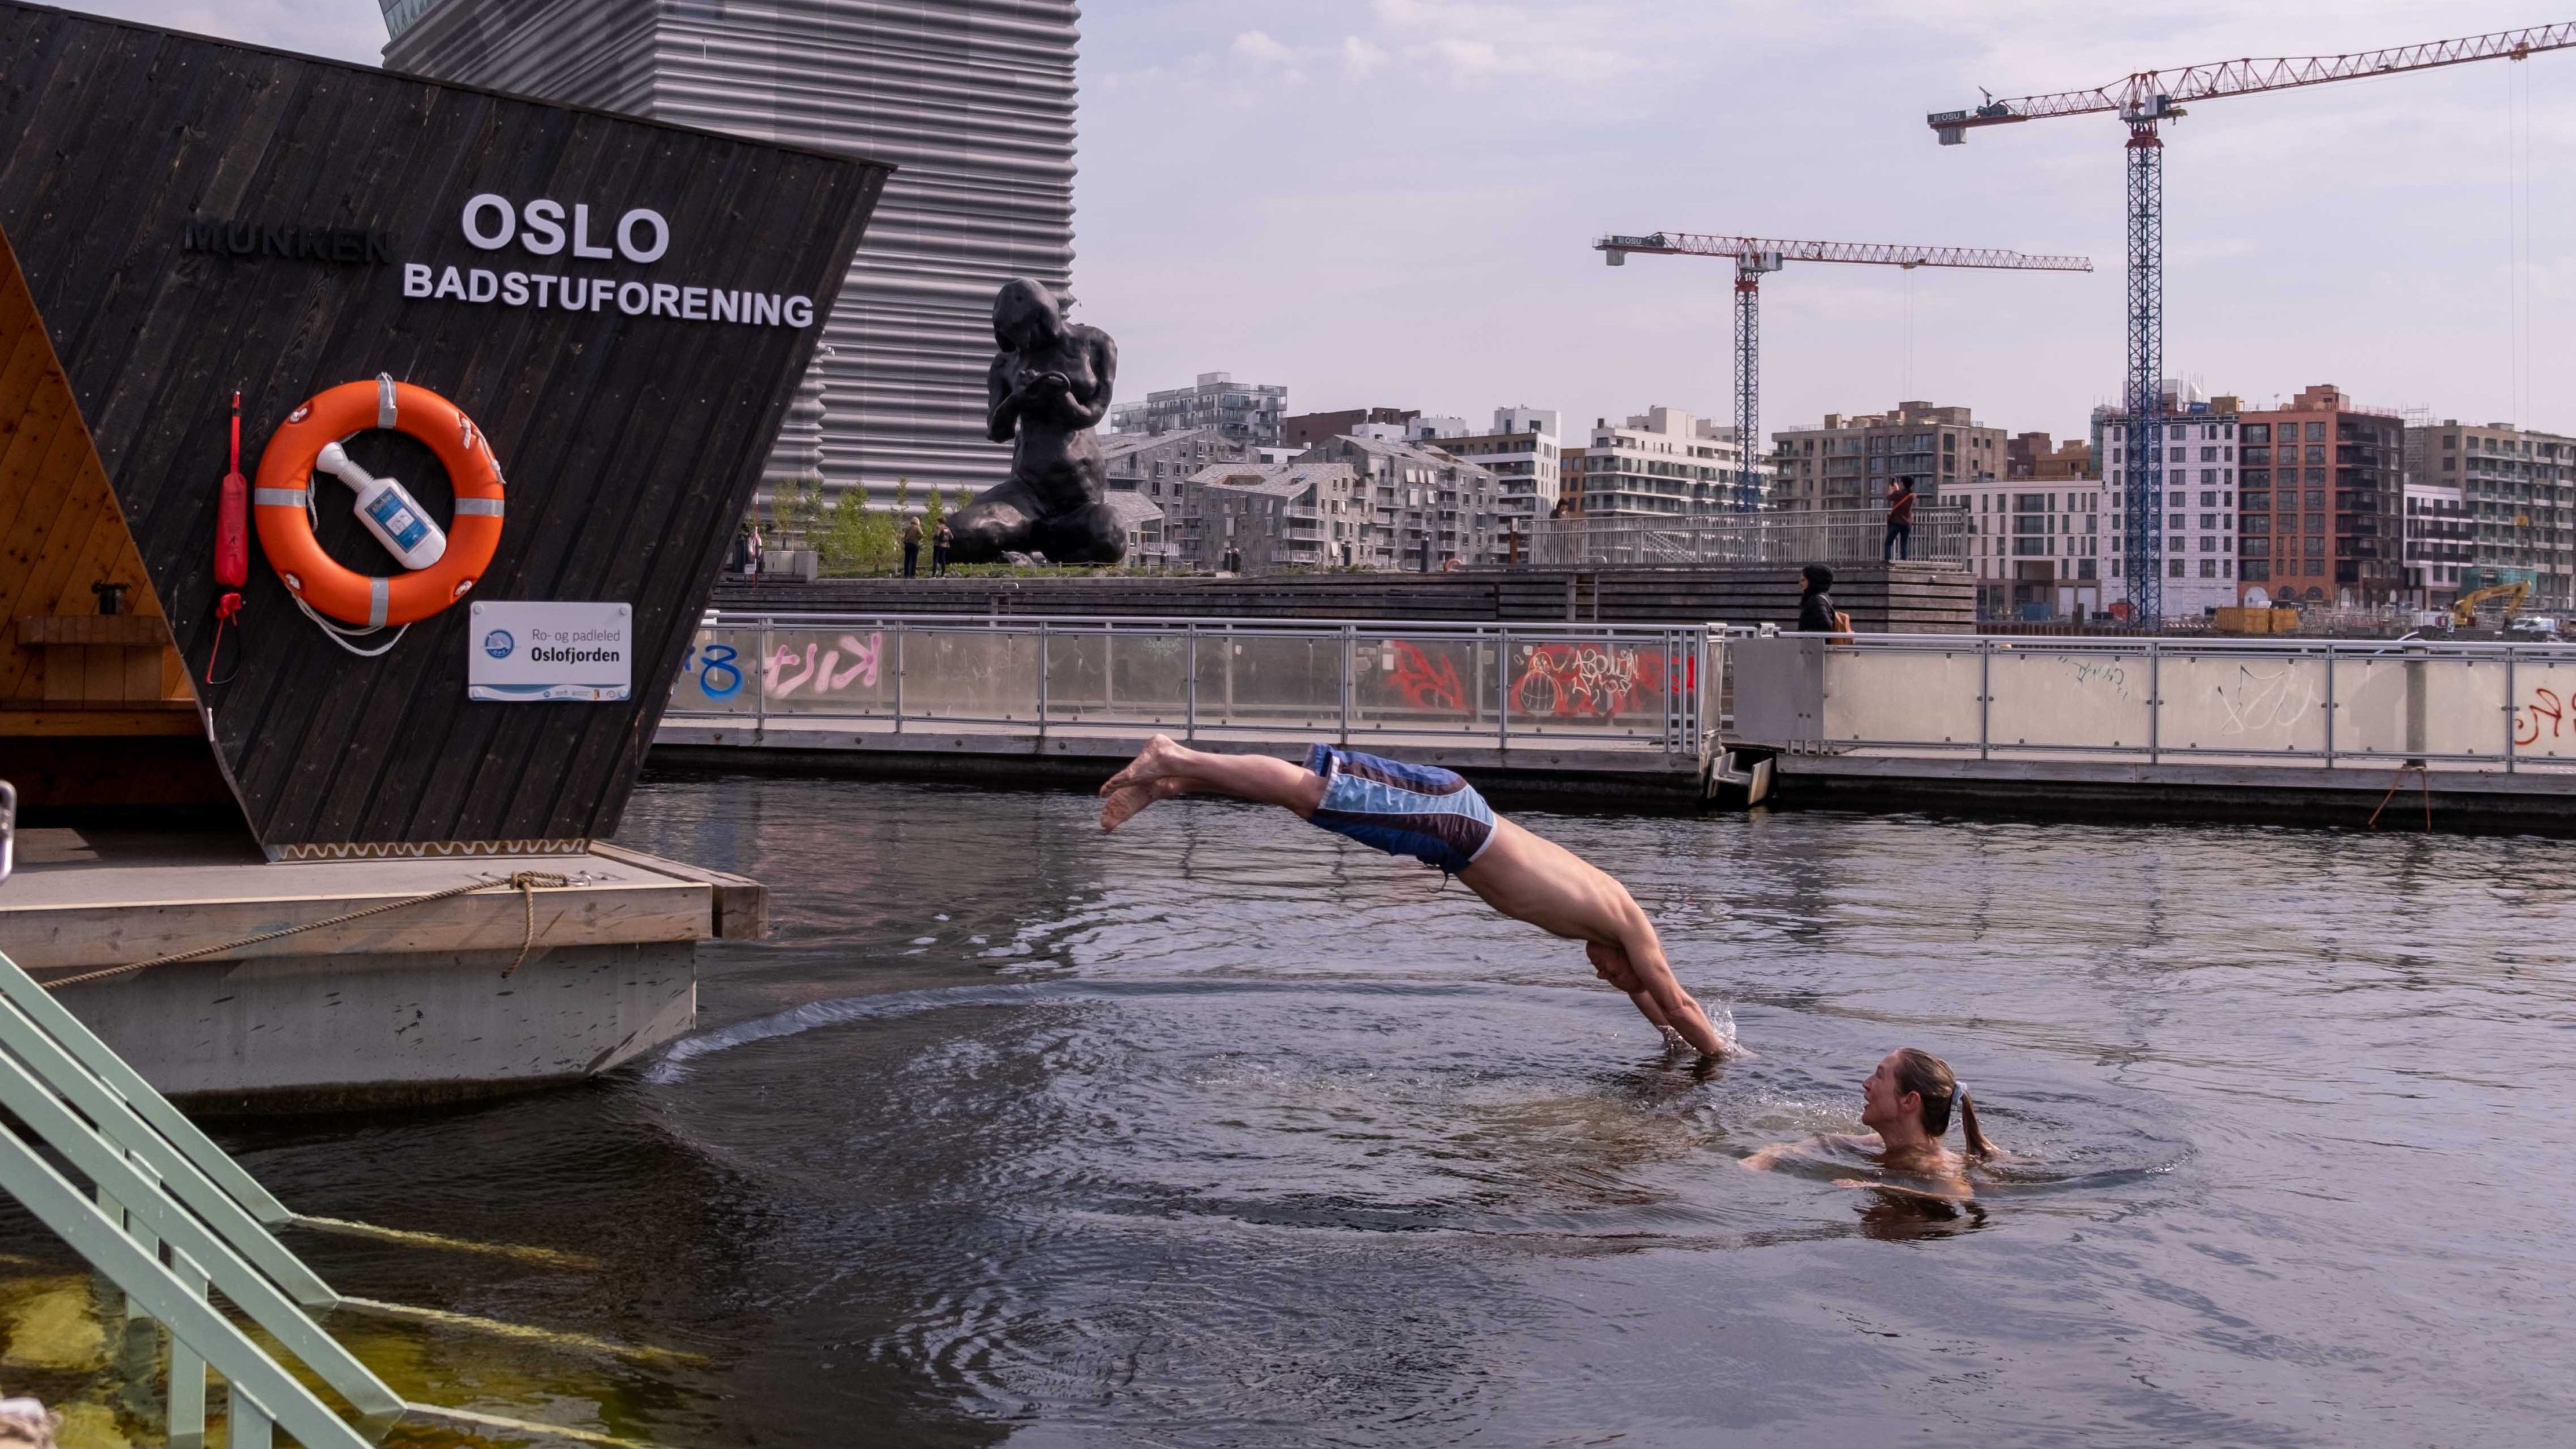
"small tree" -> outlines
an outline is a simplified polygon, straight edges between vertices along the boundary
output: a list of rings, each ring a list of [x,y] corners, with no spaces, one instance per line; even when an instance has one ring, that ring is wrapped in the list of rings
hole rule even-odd
[[[898,523],[894,514],[868,507],[864,486],[852,485],[843,491],[815,541],[822,571],[838,576],[888,572],[893,569],[899,549]]]
[[[938,489],[927,489],[923,518],[924,535],[934,534],[942,521],[946,511],[945,502]]]

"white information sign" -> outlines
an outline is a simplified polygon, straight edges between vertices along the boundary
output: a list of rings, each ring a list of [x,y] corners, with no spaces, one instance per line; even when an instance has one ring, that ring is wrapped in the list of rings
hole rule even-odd
[[[632,673],[631,606],[623,603],[479,601],[470,606],[468,695],[470,700],[516,702],[556,700],[621,701],[630,698]]]

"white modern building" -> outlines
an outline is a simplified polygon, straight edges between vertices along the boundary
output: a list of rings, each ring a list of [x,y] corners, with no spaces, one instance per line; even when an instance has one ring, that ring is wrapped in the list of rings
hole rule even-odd
[[[2117,551],[2116,536],[2109,532],[2103,480],[2096,478],[1984,478],[1948,484],[1943,503],[1965,505],[1971,568],[1979,587],[1979,618],[2036,622],[2089,617],[2104,611],[2119,592],[2107,592],[2109,552]]]
[[[1745,460],[1734,429],[1677,409],[1657,405],[1616,427],[1599,418],[1584,452],[1579,495],[1584,516],[1683,517],[1731,511]],[[1756,468],[1757,480],[1767,477],[1767,470]],[[1571,477],[1563,486],[1576,487]]]
[[[831,494],[855,484],[886,500],[901,480],[922,489],[984,488],[1007,476],[1010,451],[985,437],[992,298],[1005,279],[1027,276],[1063,293],[1071,280],[1078,7],[1074,0],[758,0],[380,0],[391,37],[384,60],[393,69],[895,164],[768,470],[772,480],[819,475]]]
[[[1495,473],[1499,492],[1497,505],[1506,535],[1527,535],[1533,521],[1549,516],[1561,495],[1562,446],[1560,440],[1560,414],[1554,410],[1513,407],[1496,409],[1490,433],[1444,437],[1436,444],[1441,450],[1479,464]]]
[[[2410,479],[2403,484],[2404,522],[2404,585],[2409,602],[2421,608],[2447,607],[2464,589],[2463,571],[2470,572],[2465,588],[2476,588],[2476,531],[2462,487],[2457,483],[2428,483]]]
[[[2163,453],[2162,483],[2147,522],[2151,557],[2162,572],[2161,613],[2168,619],[2195,618],[2239,603],[2238,400],[2231,396],[2202,399],[2169,383],[2165,417],[2149,427],[2149,444]],[[2102,550],[2113,601],[2128,598],[2124,575],[2125,504],[2130,475],[2148,461],[2130,458],[2127,416],[2099,406],[2092,417],[2092,455],[2103,460],[2107,532]]]

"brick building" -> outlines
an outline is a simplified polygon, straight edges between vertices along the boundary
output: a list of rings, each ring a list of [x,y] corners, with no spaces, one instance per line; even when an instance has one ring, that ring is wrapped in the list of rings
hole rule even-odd
[[[1881,506],[1888,485],[1896,477],[1913,477],[1924,502],[1943,502],[1945,485],[2005,476],[2008,455],[2004,431],[1975,423],[1969,409],[1908,400],[1884,415],[1826,415],[1819,427],[1775,432],[1770,505],[1775,508],[1864,508]]]
[[[2241,533],[2245,546],[2239,588],[2264,587],[2273,600],[2370,606],[2404,602],[2406,587],[2403,553],[2405,424],[2398,416],[2361,410],[2331,384],[2306,387],[2282,410],[2245,410],[2238,415],[2241,455]]]

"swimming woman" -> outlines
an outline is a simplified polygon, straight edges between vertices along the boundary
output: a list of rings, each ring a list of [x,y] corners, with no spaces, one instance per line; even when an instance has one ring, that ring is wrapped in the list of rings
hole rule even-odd
[[[1859,1153],[1875,1157],[1883,1172],[1893,1177],[1911,1177],[1934,1184],[1929,1196],[1956,1199],[1974,1195],[1964,1172],[1968,1163],[1990,1161],[1999,1152],[1981,1132],[1972,1100],[1946,1062],[1917,1048],[1901,1048],[1887,1055],[1863,1084],[1862,1134],[1825,1134],[1799,1142],[1768,1145],[1743,1160],[1747,1169],[1768,1170],[1788,1158],[1823,1150]],[[1943,1144],[1955,1104],[1961,1122],[1964,1156],[1951,1153]],[[1898,1184],[1838,1178],[1836,1185],[1906,1192],[1921,1191]]]
[[[1497,911],[1560,937],[1583,941],[1596,974],[1627,994],[1638,1011],[1667,1035],[1713,1058],[1734,1050],[1674,976],[1652,924],[1621,883],[1573,854],[1495,814],[1480,793],[1449,769],[1400,763],[1318,742],[1303,766],[1263,755],[1226,755],[1194,751],[1157,734],[1133,762],[1102,786],[1102,829],[1112,831],[1155,802],[1190,792],[1214,793],[1283,807],[1312,823],[1390,854],[1410,855],[1455,876]]]

